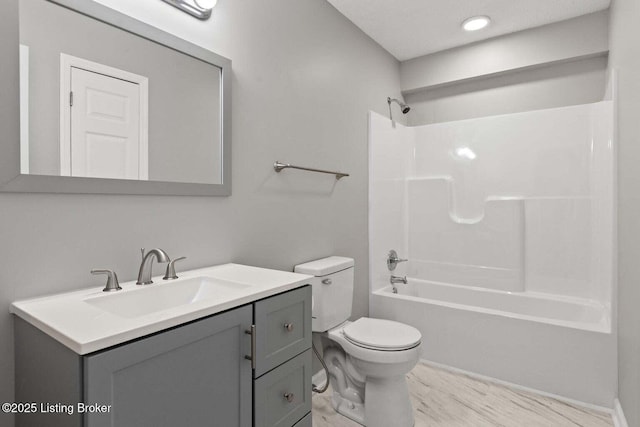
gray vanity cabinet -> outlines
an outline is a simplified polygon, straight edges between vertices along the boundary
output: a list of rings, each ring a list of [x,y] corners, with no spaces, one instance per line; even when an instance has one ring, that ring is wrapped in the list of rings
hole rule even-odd
[[[228,426],[250,427],[252,423],[252,384],[251,363],[243,357],[249,352],[250,341],[245,333],[252,323],[251,305],[240,308],[125,345],[84,358],[84,373],[85,403],[95,402],[112,405],[114,410],[107,414],[86,414],[86,425],[91,427]]]
[[[311,286],[306,286],[301,288],[259,301],[254,304],[254,319],[256,326],[256,362],[254,388],[254,427],[279,427],[304,426],[306,416],[310,421],[311,401],[312,354],[311,349]]]
[[[16,427],[173,427],[177,426],[202,427],[311,427],[311,286],[305,286],[274,296],[87,355],[79,355],[22,319],[15,318],[16,402],[62,403],[77,408],[78,402],[111,406],[111,411],[65,414],[23,414],[16,416]]]

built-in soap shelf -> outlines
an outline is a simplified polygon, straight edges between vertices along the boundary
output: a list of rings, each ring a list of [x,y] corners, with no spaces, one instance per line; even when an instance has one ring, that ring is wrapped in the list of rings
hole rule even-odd
[[[420,182],[435,183],[441,182],[446,184],[446,196],[442,197],[441,193],[435,195],[445,202],[439,206],[447,206],[448,213],[450,220],[457,224],[472,225],[481,223],[485,218],[487,210],[486,205],[494,203],[517,204],[523,205],[530,201],[541,201],[556,202],[570,200],[591,200],[592,196],[531,196],[509,195],[498,196],[496,195],[489,196],[484,199],[484,203],[485,207],[480,214],[470,217],[463,217],[456,212],[455,181],[451,176],[430,176],[426,177],[409,177],[404,179],[407,185],[408,204],[412,203],[411,196],[412,186],[421,185]],[[429,197],[428,200],[434,203],[434,199]],[[437,193],[438,190],[427,189]]]
[[[539,197],[511,196],[490,196],[486,198],[480,216],[461,218],[456,212],[455,181],[447,176],[406,178],[408,247],[414,276],[430,280],[457,284],[481,286],[509,291],[523,291],[527,285],[526,271],[541,271],[540,276],[544,275],[546,266],[559,264],[548,261],[549,244],[553,247],[557,256],[570,262],[577,254],[579,258],[589,257],[590,235],[584,232],[592,221],[592,201],[590,196],[561,196]],[[580,248],[569,243],[581,240]]]

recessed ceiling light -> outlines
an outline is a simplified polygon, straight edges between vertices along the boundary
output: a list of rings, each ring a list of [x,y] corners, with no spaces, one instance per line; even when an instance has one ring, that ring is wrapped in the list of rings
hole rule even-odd
[[[474,31],[482,29],[489,25],[491,19],[487,16],[476,16],[468,18],[462,24],[463,29],[467,31]]]

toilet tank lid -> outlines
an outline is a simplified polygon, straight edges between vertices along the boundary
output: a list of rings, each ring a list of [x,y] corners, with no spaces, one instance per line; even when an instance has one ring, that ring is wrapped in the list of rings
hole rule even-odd
[[[345,257],[335,256],[331,256],[329,257],[297,265],[294,268],[294,272],[316,276],[323,276],[337,272],[354,266],[354,259]]]

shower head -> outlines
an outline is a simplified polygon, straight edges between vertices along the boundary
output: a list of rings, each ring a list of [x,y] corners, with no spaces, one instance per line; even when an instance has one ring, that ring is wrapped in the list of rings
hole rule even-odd
[[[410,110],[411,108],[410,106],[402,102],[397,99],[393,99],[389,97],[388,96],[387,101],[389,106],[390,118],[392,121],[391,104],[393,102],[397,103],[400,107],[403,114],[407,114]]]

